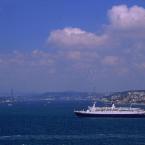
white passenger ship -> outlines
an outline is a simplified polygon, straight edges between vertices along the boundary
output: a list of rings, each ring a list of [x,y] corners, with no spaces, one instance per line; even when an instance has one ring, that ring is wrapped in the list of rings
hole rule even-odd
[[[95,103],[94,102],[93,106],[87,108],[89,109],[86,110],[74,111],[75,114],[80,117],[119,117],[134,118],[141,118],[145,117],[145,110],[140,108],[124,107],[115,107],[114,103],[111,107],[96,107]]]

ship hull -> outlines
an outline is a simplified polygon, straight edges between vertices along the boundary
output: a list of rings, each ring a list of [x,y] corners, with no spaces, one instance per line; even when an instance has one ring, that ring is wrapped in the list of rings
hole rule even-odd
[[[96,114],[92,113],[94,114],[88,113],[75,112],[75,114],[79,117],[101,117],[99,118],[105,117],[110,118],[108,117],[113,118],[145,118],[145,114]]]

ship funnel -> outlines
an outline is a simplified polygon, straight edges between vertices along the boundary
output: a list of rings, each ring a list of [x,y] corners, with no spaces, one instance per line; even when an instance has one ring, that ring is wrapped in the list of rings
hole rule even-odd
[[[111,108],[114,109],[115,109],[115,105],[113,103]]]

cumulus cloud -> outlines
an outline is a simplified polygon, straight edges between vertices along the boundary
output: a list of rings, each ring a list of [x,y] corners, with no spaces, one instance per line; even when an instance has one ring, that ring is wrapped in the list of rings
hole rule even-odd
[[[130,7],[130,8],[125,5],[121,5],[117,6],[113,6],[111,10],[109,10],[108,14],[110,22],[110,25],[111,23],[112,27],[122,29],[130,29],[134,28],[136,29],[145,28],[145,9],[143,7],[135,6]]]
[[[51,31],[51,32],[48,38],[48,42],[54,46],[61,48],[71,48],[75,49],[82,48],[103,48],[116,47],[120,46],[120,42],[122,47],[122,41],[126,41],[127,38],[130,42],[135,40],[140,41],[140,40],[144,41],[145,39],[145,34],[144,36],[145,30],[145,10],[143,7],[137,6],[128,7],[127,5],[117,5],[119,6],[114,6],[108,11],[108,15],[109,23],[105,28],[103,32],[99,35],[98,35],[94,33],[85,31],[80,28],[76,28],[68,27]]]
[[[74,28],[69,27],[62,29],[58,29],[51,32],[48,39],[48,42],[52,44],[60,47],[71,48],[73,47],[78,48],[92,48],[104,45],[107,41],[108,40],[108,36],[106,34],[100,35],[100,36],[90,32],[85,31],[79,28]]]
[[[62,29],[58,29],[51,31],[48,40],[49,45],[53,46],[61,52],[61,56],[59,53],[58,57],[62,59],[66,59],[66,61],[73,63],[74,68],[83,68],[81,69],[88,68],[99,69],[100,71],[104,69],[106,70],[110,68],[110,72],[114,70],[117,73],[125,74],[132,70],[137,70],[137,66],[140,66],[142,63],[141,67],[144,68],[144,64],[145,60],[144,56],[145,50],[145,8],[136,5],[129,7],[126,5],[116,5],[111,8],[107,13],[107,18],[108,16],[109,23],[105,25],[104,23],[101,28],[102,32],[98,34],[94,32],[90,32],[76,27],[66,27]]]

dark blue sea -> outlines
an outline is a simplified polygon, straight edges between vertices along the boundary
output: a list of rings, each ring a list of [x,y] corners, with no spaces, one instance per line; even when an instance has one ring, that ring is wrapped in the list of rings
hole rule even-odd
[[[78,118],[74,115],[73,110],[79,108],[84,108],[91,104],[88,102],[83,101],[83,102],[74,101],[74,102],[67,101],[63,102],[59,101],[57,102],[53,102],[49,103],[43,102],[34,102],[16,103],[12,105],[14,106],[9,106],[5,104],[0,104],[0,145],[145,145],[145,119],[128,119],[122,118],[118,119],[112,118]]]

